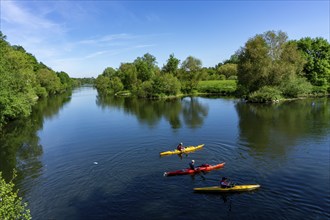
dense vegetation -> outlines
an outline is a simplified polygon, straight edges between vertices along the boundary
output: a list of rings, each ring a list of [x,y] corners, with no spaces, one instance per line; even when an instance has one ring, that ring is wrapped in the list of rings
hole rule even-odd
[[[28,116],[31,112],[31,107],[36,103],[39,98],[43,98],[61,93],[75,85],[75,80],[71,79],[67,73],[63,72],[56,72],[37,60],[32,54],[26,52],[22,46],[11,45],[6,41],[6,37],[0,32],[0,82],[0,129],[8,121],[21,117]]]
[[[250,101],[261,102],[278,100],[284,98],[296,98],[302,96],[306,96],[312,93],[320,93],[325,94],[330,92],[330,44],[323,39],[319,38],[313,39],[309,38],[305,38],[298,41],[287,41],[287,35],[283,32],[269,31],[261,35],[257,35],[253,38],[249,39],[243,48],[237,52],[238,56],[237,77],[238,75],[238,91],[239,95],[248,98]]]
[[[248,99],[249,101],[264,102],[278,100],[285,98],[296,98],[302,96],[314,95],[318,94],[325,95],[330,93],[330,44],[323,38],[306,38],[296,41],[288,41],[287,35],[281,31],[268,31],[263,34],[259,34],[247,41],[245,46],[241,48],[227,60],[212,67],[202,67],[202,61],[189,55],[182,63],[172,53],[163,67],[159,69],[155,57],[148,53],[141,57],[136,58],[133,63],[122,63],[118,69],[108,67],[95,79],[95,85],[99,92],[106,94],[130,94],[140,97],[161,97],[176,96],[182,94],[204,93],[235,94],[239,97]]]
[[[176,96],[182,94],[192,94],[198,92],[200,87],[198,83],[202,80],[213,80],[236,79],[236,64],[229,60],[225,63],[211,68],[203,68],[201,60],[191,56],[187,57],[182,63],[172,53],[169,57],[166,64],[161,69],[157,65],[156,58],[147,52],[143,57],[139,57],[131,63],[122,63],[117,70],[111,67],[106,68],[95,80],[95,85],[99,92],[106,94],[132,94],[139,97],[145,97],[149,98],[154,97]],[[213,91],[216,92],[217,88]],[[218,92],[222,93],[223,91]]]
[[[14,184],[11,180],[7,183],[2,177],[2,173],[0,171],[0,219],[31,219],[30,211],[27,207],[27,203],[22,203],[22,198],[17,195],[17,191],[14,191]],[[14,171],[14,176],[15,178],[16,174]]]
[[[95,78],[91,77],[90,78],[86,77],[82,78],[73,78],[76,82],[78,85],[93,85],[95,82]]]

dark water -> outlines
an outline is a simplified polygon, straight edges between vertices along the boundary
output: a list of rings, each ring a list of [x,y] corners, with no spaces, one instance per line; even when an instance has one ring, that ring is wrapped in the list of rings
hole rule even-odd
[[[10,177],[13,168],[17,168],[19,176],[16,181],[21,194],[29,204],[33,219],[213,219],[330,219],[330,166],[330,98],[300,100],[273,105],[252,105],[232,99],[195,97],[172,100],[142,100],[127,98],[100,97],[93,88],[84,87],[73,91],[72,96],[59,96],[53,99],[40,102],[29,119],[13,123],[2,132],[0,142],[0,169],[6,178]],[[258,191],[236,194],[195,194],[192,189],[196,187],[217,185],[221,176],[229,177],[238,184],[258,183],[262,186]],[[172,171],[187,167],[191,159],[195,160],[197,165],[204,163],[214,164],[225,161],[225,168],[200,175],[163,177],[164,171]],[[173,149],[179,141],[186,145],[206,144],[204,149],[180,158],[178,155],[159,157],[159,152]]]

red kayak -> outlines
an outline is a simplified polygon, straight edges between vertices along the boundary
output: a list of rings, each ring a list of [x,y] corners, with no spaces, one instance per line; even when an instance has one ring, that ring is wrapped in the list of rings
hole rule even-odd
[[[214,165],[204,164],[195,168],[194,170],[189,168],[184,169],[170,172],[165,172],[164,175],[165,176],[184,175],[189,174],[193,174],[198,173],[203,171],[204,172],[210,171],[216,169],[222,168],[225,164],[225,162],[222,163]]]

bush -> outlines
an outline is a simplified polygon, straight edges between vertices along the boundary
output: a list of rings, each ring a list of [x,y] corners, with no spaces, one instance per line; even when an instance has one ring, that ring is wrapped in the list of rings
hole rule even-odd
[[[330,87],[326,86],[313,86],[312,89],[312,94],[315,95],[325,95],[329,93],[330,93]]]
[[[265,86],[250,94],[248,98],[248,101],[253,102],[261,102],[259,103],[268,102],[274,102],[279,100],[282,99],[281,91],[277,88],[275,87]]]
[[[291,79],[286,82],[281,84],[280,89],[285,97],[290,98],[296,98],[301,96],[305,96],[311,93],[312,91],[312,87],[311,83],[306,80],[305,78],[302,78],[298,77],[300,78],[295,78]]]
[[[153,96],[153,84],[152,86],[153,82],[150,80],[148,81],[144,81],[137,89],[137,96],[140,97],[148,98]]]
[[[231,76],[227,79],[230,80],[237,80],[237,76],[235,75],[236,76]]]
[[[0,171],[0,219],[5,219],[3,220],[10,219],[31,219],[30,211],[27,207],[27,203],[22,203],[22,198],[17,196],[17,191],[15,192],[13,191],[14,187],[14,184],[11,180],[8,184],[2,177],[2,173]],[[13,179],[14,178],[16,177],[16,172],[14,171]]]

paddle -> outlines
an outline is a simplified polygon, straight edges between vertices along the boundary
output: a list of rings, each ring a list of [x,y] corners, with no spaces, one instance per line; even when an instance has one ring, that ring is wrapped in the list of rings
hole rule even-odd
[[[195,173],[198,174],[199,174],[203,180],[206,180],[205,176],[203,175],[205,175],[205,171],[201,170],[198,170],[200,171]],[[196,171],[198,168],[195,168]]]
[[[198,173],[202,174],[200,175],[204,181],[205,179],[206,181],[205,175],[204,177],[205,173],[206,172],[202,171]]]

